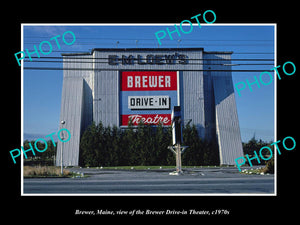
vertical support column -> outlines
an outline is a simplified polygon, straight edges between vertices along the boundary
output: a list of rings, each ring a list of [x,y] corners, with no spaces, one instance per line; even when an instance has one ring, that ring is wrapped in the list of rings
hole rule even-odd
[[[168,150],[169,149],[175,154],[176,162],[176,171],[169,173],[171,175],[179,175],[183,173],[182,168],[181,154],[183,154],[183,153],[188,146],[181,146],[181,144],[177,144],[174,146],[168,146]]]
[[[168,150],[169,149],[175,154],[176,160],[176,171],[169,174],[172,175],[177,175],[182,174],[182,168],[181,155],[187,147],[188,146],[182,146],[181,148],[182,141],[183,143],[182,136],[181,117],[181,111],[180,106],[174,106],[171,117],[172,119],[172,130],[173,146],[168,146]]]
[[[181,148],[180,144],[177,144],[176,149],[177,147],[176,154],[176,165],[177,163],[176,168],[176,172],[181,173],[182,173],[182,169],[181,166],[182,168],[181,155]]]

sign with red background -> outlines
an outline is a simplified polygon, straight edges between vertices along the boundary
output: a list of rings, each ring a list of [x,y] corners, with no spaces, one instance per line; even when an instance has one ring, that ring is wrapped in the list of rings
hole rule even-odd
[[[177,72],[175,71],[124,71],[122,72],[121,91],[158,91],[177,90]]]
[[[177,71],[121,71],[120,88],[120,126],[127,126],[130,119],[132,120],[133,125],[138,125],[141,120],[145,124],[157,125],[160,123],[163,125],[171,125],[171,111],[173,106],[177,105],[177,92],[178,82]],[[158,96],[170,97],[170,109],[162,108],[150,109],[150,107],[147,108],[147,106],[141,105],[135,108],[130,106],[128,100],[134,98],[136,99],[141,98],[146,99],[146,97],[156,99],[154,98]]]

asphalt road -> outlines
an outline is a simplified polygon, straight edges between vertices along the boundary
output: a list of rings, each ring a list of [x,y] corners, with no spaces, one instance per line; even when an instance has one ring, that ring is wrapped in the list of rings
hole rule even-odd
[[[184,174],[179,176],[173,176],[169,175],[170,170],[150,170],[146,171],[124,170],[81,169],[75,168],[70,170],[86,173],[90,177],[82,178],[24,178],[24,194],[115,194],[274,194],[274,175],[248,175],[238,173],[236,168],[223,168],[210,168],[192,169],[186,170]]]

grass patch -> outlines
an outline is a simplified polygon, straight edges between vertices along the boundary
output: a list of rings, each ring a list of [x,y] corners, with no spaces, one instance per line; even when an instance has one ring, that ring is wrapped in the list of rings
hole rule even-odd
[[[274,158],[273,158],[267,162],[266,166],[262,168],[262,167],[255,169],[251,168],[250,170],[245,169],[241,171],[241,173],[250,174],[262,174],[260,175],[269,174],[274,174]]]
[[[273,170],[269,170],[269,168],[265,167],[261,168],[254,169],[252,168],[247,170],[247,169],[242,170],[240,173],[248,174],[252,175],[250,174],[258,174],[262,175],[269,174],[273,174],[274,172]]]
[[[172,166],[120,166],[116,167],[102,167],[102,169],[109,169],[126,170],[141,170],[154,169],[158,170],[159,169],[173,169],[176,167]]]
[[[87,168],[102,169],[119,170],[152,170],[169,169],[176,169],[176,166],[113,166],[111,167],[84,167]],[[216,166],[182,166],[182,169],[186,169],[201,168],[213,168]]]
[[[63,170],[63,176],[61,173],[61,169],[60,167],[52,166],[24,166],[23,169],[23,175],[25,178],[36,177],[70,177],[74,174],[68,170],[64,169]]]

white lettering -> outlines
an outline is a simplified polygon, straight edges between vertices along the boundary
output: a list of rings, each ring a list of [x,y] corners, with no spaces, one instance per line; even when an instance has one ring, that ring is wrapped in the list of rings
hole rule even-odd
[[[137,76],[128,76],[127,79],[127,87],[130,88],[134,88],[132,87],[139,88],[158,88],[156,87],[163,88],[170,88],[171,86],[171,76],[162,76],[164,75],[156,76],[141,76],[135,75]]]
[[[171,87],[170,80],[171,79],[170,76],[165,76],[165,87]]]
[[[157,76],[150,76],[149,79],[149,87],[157,87]]]
[[[170,121],[166,116],[163,120],[164,125],[165,124],[169,122]]]
[[[142,76],[142,80],[143,82],[142,83],[143,87],[148,87],[146,83],[147,81],[147,76]]]
[[[158,120],[158,116],[157,114],[154,118],[154,124],[158,123],[157,118]]]
[[[164,77],[163,76],[159,76],[159,87],[164,87],[163,84],[163,79]]]
[[[141,87],[140,82],[140,76],[135,76],[135,87]]]
[[[158,124],[160,122],[164,125],[168,124],[170,121],[171,120],[167,117],[164,117],[157,114],[154,118],[152,117],[147,117],[149,118],[144,117],[141,115],[131,115],[127,118],[131,119],[133,124],[139,124],[140,122],[141,121],[146,124]]]
[[[132,76],[128,76],[127,79],[127,86],[128,88],[132,88],[133,86],[133,77]]]
[[[131,119],[133,124],[136,123],[138,124],[140,120],[141,116],[139,115],[133,115],[129,116],[129,119]]]
[[[145,122],[146,123],[147,123],[151,124],[152,122],[152,118],[150,117],[148,117]]]

